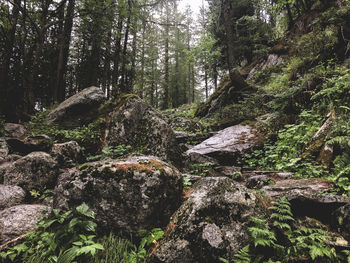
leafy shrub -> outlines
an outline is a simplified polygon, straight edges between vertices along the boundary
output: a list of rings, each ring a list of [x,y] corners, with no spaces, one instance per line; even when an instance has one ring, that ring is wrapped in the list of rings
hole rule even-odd
[[[49,136],[57,142],[63,142],[72,140],[76,141],[88,152],[95,152],[100,145],[101,141],[101,132],[105,125],[105,118],[100,118],[86,126],[79,127],[71,130],[60,129],[58,125],[46,122],[46,118],[49,111],[44,111],[37,114],[33,116],[28,126],[28,130],[32,135],[45,134]]]
[[[278,136],[277,140],[266,144],[262,150],[257,150],[250,154],[245,155],[242,161],[244,165],[251,167],[256,167],[265,169],[280,170],[288,172],[294,172],[301,177],[318,177],[322,172],[321,168],[310,160],[302,160],[300,156],[305,145],[319,128],[321,124],[321,118],[320,116],[309,111],[302,111],[296,124],[288,124],[282,129],[278,131]]]
[[[116,146],[106,146],[102,149],[101,154],[97,155],[92,155],[88,157],[87,158],[88,161],[96,161],[107,157],[114,158],[118,158],[123,156],[131,152],[132,148],[130,145],[118,145]]]
[[[212,171],[212,163],[192,163],[189,165],[190,171],[190,173],[194,175],[197,175],[205,177],[210,175]]]

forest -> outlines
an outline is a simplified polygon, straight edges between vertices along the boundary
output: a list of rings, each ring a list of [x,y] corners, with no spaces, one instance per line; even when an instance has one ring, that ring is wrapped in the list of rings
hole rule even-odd
[[[168,0],[1,0],[0,5],[0,263],[116,263],[301,263],[305,262],[336,263],[350,262],[350,0],[204,0],[198,1]]]
[[[232,7],[230,1],[207,1],[195,18],[189,7],[185,10],[179,10],[177,1],[148,0],[92,1],[1,1],[1,44],[0,48],[1,60],[0,76],[1,80],[1,111],[8,121],[28,120],[28,116],[39,110],[61,102],[66,98],[87,87],[95,85],[103,88],[108,99],[123,93],[135,93],[155,107],[163,109],[171,108],[208,98],[209,91],[216,89],[220,78],[228,68],[250,63],[259,55],[265,52],[270,43],[284,30],[285,22],[278,16],[287,10],[291,20],[302,12],[306,12],[310,6],[309,1],[296,1],[294,5],[280,1],[234,1]],[[221,10],[228,10],[227,14]]]

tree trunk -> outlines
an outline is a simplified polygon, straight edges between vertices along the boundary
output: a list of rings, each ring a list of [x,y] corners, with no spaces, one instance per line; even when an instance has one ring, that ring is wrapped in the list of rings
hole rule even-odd
[[[234,44],[233,28],[231,20],[231,10],[230,1],[228,0],[222,0],[222,8],[224,24],[225,31],[226,35],[227,55],[227,58],[228,70],[230,74],[232,70],[233,69],[235,64],[234,63],[235,60],[234,55],[234,49],[233,42]],[[231,73],[230,76],[231,78]]]
[[[11,60],[13,56],[14,44],[15,40],[16,28],[19,12],[19,7],[21,2],[20,0],[16,0],[12,10],[11,20],[11,25],[9,30],[8,37],[6,43],[6,51],[4,56],[3,73],[2,84],[0,90],[0,114],[4,114],[6,119],[12,121],[16,121],[16,116],[14,116],[15,110],[15,104],[13,103],[13,99],[9,95],[11,94],[10,89],[11,89],[9,83],[10,79],[9,76],[10,72]]]
[[[131,21],[131,2],[132,1],[128,0],[128,15],[126,24],[126,28],[124,38],[124,43],[122,57],[122,64],[121,75],[122,77],[120,85],[120,89],[121,93],[130,93],[131,89],[130,87],[127,87],[127,74],[126,70],[127,58],[127,48],[129,33]]]
[[[113,63],[114,65],[112,77],[112,83],[113,87],[112,92],[112,96],[115,97],[119,92],[118,88],[117,90],[119,75],[120,75],[119,70],[120,57],[121,47],[121,42],[123,26],[123,17],[120,15],[118,19],[117,29],[115,41],[114,54],[114,59]]]
[[[168,109],[169,107],[169,59],[169,20],[170,13],[169,9],[168,2],[166,2],[166,16],[165,35],[165,39],[164,56],[165,60],[164,69],[164,80],[163,91],[164,89],[163,102],[162,109]]]
[[[56,81],[53,94],[53,102],[62,102],[65,98],[65,77],[67,66],[69,54],[69,49],[71,37],[73,23],[73,19],[75,6],[75,0],[69,0],[67,8],[67,12],[64,19],[64,25],[62,33],[60,40],[59,54],[57,70]]]

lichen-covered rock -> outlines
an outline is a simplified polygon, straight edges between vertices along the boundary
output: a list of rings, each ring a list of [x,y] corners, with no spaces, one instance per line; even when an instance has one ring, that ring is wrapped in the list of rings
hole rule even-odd
[[[60,143],[54,144],[51,150],[51,154],[57,161],[61,168],[62,167],[70,167],[75,163],[80,163],[83,159],[83,155],[82,150],[78,143],[74,141],[68,141],[70,142]]]
[[[314,218],[325,224],[330,225],[336,229],[338,227],[334,223],[336,217],[334,214],[337,209],[345,205],[350,204],[350,197],[328,194],[326,193],[333,188],[333,184],[327,180],[315,179],[302,179],[298,180],[294,179],[289,180],[279,181],[274,185],[264,186],[262,189],[265,195],[274,199],[277,200],[281,197],[285,197],[290,201],[293,215],[296,217],[306,217]]]
[[[14,123],[5,123],[4,128],[6,132],[9,137],[16,137],[16,138],[24,136],[26,132],[26,128],[23,125]]]
[[[312,156],[318,156],[325,145],[326,137],[330,131],[333,126],[335,119],[335,112],[331,112],[327,115],[327,119],[319,129],[313,136],[310,141],[305,148],[302,155],[303,157]]]
[[[0,183],[0,210],[2,210],[6,208],[21,204],[23,201],[25,197],[25,192],[22,188],[18,186],[6,185],[1,185]]]
[[[226,177],[213,177],[209,178],[203,178],[194,185],[194,190],[187,199],[173,216],[168,226],[168,232],[164,240],[162,240],[149,262],[156,263],[162,262],[171,263],[208,263],[219,262],[219,256],[228,259],[232,259],[233,254],[246,245],[249,239],[249,235],[246,223],[250,216],[259,216],[261,212],[259,202],[254,193],[238,183]]]
[[[324,193],[328,191],[333,187],[333,183],[326,180],[316,179],[299,179],[301,180],[293,179],[285,180],[276,182],[276,184],[266,186],[262,188],[265,194],[274,198],[278,198],[284,196],[288,199],[292,199],[295,197],[305,196],[303,197],[311,196]]]
[[[11,165],[11,163],[9,162],[2,162],[4,163],[0,163],[0,183],[1,185],[4,181],[4,176],[7,170]]]
[[[138,98],[131,97],[125,99],[125,101],[110,114],[110,123],[106,143],[111,146],[123,144],[132,146],[137,149],[141,149],[142,153],[153,155],[169,161],[176,165],[181,165],[181,152],[177,144],[174,132],[162,115],[145,102]]]
[[[0,245],[10,240],[26,233],[34,229],[36,225],[40,220],[43,216],[49,212],[49,207],[41,205],[20,205],[11,207],[4,210],[0,211]]]
[[[327,167],[330,167],[332,163],[334,155],[334,147],[326,144],[327,145],[324,145],[320,152],[320,153],[317,159],[318,162]]]
[[[236,125],[220,131],[215,135],[206,140],[192,148],[186,152],[187,154],[196,153],[209,156],[214,158],[218,160],[221,164],[226,164],[230,165],[234,163],[237,157],[244,152],[255,147],[257,142],[256,129],[248,125]]]
[[[4,138],[0,138],[0,163],[9,153],[9,149],[5,139]]]
[[[182,193],[182,177],[176,168],[165,163],[154,157],[139,156],[130,157],[126,160],[116,160],[110,159],[84,164],[79,169],[75,168],[69,170],[60,176],[58,184],[54,191],[54,207],[65,210],[70,209],[85,201],[95,213],[96,220],[101,228],[107,231],[122,231],[127,234],[138,235],[138,230],[143,229],[151,229],[155,227],[161,227],[166,225],[172,213],[179,207]]]
[[[58,168],[57,163],[50,155],[44,152],[33,152],[16,161],[5,167],[4,175],[4,185],[16,185],[22,187],[25,191],[29,191],[33,189],[37,190],[42,191],[48,188],[52,188],[55,184],[57,179],[58,172]]]
[[[262,71],[271,67],[281,65],[283,62],[283,58],[280,56],[276,54],[270,54],[255,62],[256,63],[250,70],[247,78],[248,80],[252,78],[256,73]]]
[[[47,119],[50,122],[54,123],[59,124],[61,128],[72,129],[84,125],[88,124],[97,118],[98,114],[98,108],[106,99],[102,89],[95,87],[89,87],[72,96],[63,102],[56,108],[49,113]]]

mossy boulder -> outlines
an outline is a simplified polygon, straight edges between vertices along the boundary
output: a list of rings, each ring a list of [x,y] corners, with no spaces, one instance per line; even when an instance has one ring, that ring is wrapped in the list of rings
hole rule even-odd
[[[62,128],[67,129],[71,129],[79,127],[83,125],[87,125],[93,121],[98,118],[98,110],[101,105],[106,100],[105,95],[101,89],[97,87],[89,87],[70,97],[60,104],[48,114],[47,119],[48,122],[58,124]]]
[[[43,191],[50,188],[53,188],[56,182],[58,174],[58,166],[56,161],[48,154],[44,152],[33,152],[11,163],[1,166],[1,174],[3,174],[4,182],[5,185],[16,185],[21,187],[28,192],[34,189],[38,191]]]
[[[112,159],[107,159],[100,161],[83,164],[78,168],[73,168],[60,175],[58,184],[54,191],[54,207],[66,210],[72,209],[78,204],[85,202],[95,213],[96,220],[102,230],[108,232],[113,231],[117,232],[121,231],[125,234],[138,235],[138,230],[143,229],[151,229],[157,227],[164,227],[168,222],[171,215],[179,207],[182,194],[182,176],[176,168],[154,157],[140,156],[134,156],[124,160]]]
[[[134,96],[121,97],[114,111],[109,114],[109,126],[107,129],[106,144],[109,146],[126,145],[130,145],[135,149],[144,154],[154,155],[164,160],[170,161],[173,165],[181,166],[181,151],[176,141],[176,137],[172,129],[168,124],[166,118],[148,104],[139,98]]]
[[[259,216],[262,212],[260,202],[253,191],[249,190],[243,186],[229,178],[223,177],[211,177],[202,179],[193,185],[194,190],[173,216],[168,226],[166,238],[160,242],[159,246],[155,251],[150,262],[155,263],[165,262],[168,263],[205,263],[220,262],[218,257],[222,257],[231,260],[234,253],[247,244],[250,238],[246,223],[250,216]]]

